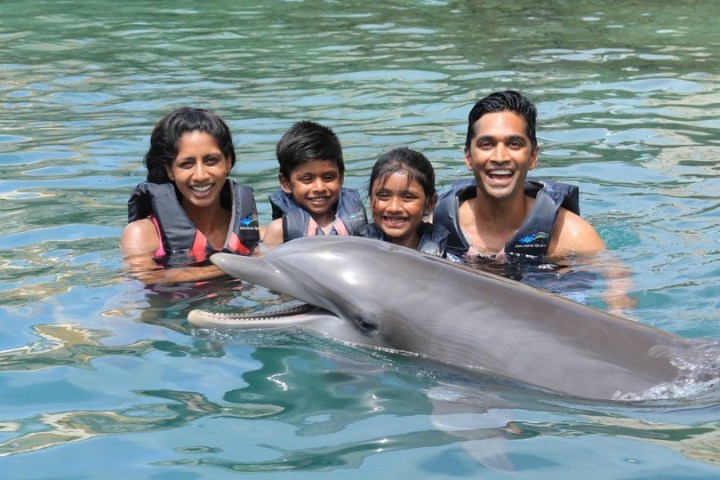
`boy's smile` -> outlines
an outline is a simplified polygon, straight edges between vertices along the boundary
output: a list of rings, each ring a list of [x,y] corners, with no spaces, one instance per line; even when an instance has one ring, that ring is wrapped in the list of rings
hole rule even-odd
[[[279,179],[282,190],[291,195],[298,204],[308,211],[321,228],[334,221],[335,215],[334,206],[338,202],[343,182],[343,178],[336,163],[329,160],[312,160],[296,167],[291,173],[289,179],[280,173]]]

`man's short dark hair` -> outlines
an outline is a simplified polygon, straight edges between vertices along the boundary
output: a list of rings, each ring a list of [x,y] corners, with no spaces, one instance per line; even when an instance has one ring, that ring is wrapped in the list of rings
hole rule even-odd
[[[512,90],[494,92],[478,101],[471,110],[468,117],[468,126],[465,147],[469,150],[473,137],[475,136],[474,125],[484,114],[508,111],[516,114],[525,120],[526,128],[526,134],[530,141],[533,149],[537,147],[536,128],[536,123],[537,111],[535,105],[519,92]]]

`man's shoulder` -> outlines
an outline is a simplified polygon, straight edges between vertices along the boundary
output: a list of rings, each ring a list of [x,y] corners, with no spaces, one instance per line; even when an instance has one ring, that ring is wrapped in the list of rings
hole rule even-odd
[[[558,211],[558,222],[562,221],[565,226],[569,228],[579,228],[586,229],[588,228],[594,231],[594,227],[585,219],[579,215],[561,206]]]
[[[576,214],[566,209],[561,208],[558,213],[555,231],[553,235],[553,241],[548,252],[551,256],[558,254],[564,256],[576,254],[581,255],[591,255],[596,253],[605,249],[605,245],[602,239],[596,230],[588,221]]]

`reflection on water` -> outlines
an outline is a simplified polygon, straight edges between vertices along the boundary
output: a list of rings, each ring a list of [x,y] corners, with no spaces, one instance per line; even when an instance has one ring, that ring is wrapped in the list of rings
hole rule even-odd
[[[37,418],[26,421],[13,422],[10,431],[18,431],[19,436],[7,441],[0,443],[0,456],[13,455],[93,438],[104,435],[145,432],[176,428],[202,417],[211,415],[232,418],[244,418],[248,419],[272,415],[281,408],[271,405],[252,404],[226,407],[210,402],[199,393],[158,390],[137,392],[139,395],[168,400],[172,403],[157,403],[139,404],[132,407],[115,411],[75,411],[52,414],[42,414]]]
[[[150,351],[153,347],[152,342],[145,340],[122,346],[111,346],[103,345],[100,341],[103,337],[108,336],[110,332],[103,332],[87,330],[75,325],[37,325],[33,327],[41,339],[33,344],[10,350],[0,351],[0,371],[37,370],[60,366],[69,366],[89,369],[92,359],[108,355],[141,355]]]
[[[324,435],[341,431],[351,424],[384,412],[393,412],[398,416],[404,411],[418,413],[428,408],[424,393],[408,391],[400,397],[394,396],[394,386],[386,384],[382,368],[375,367],[377,375],[373,375],[373,365],[368,363],[365,355],[361,353],[347,354],[341,358],[337,353],[326,359],[318,359],[316,353],[309,351],[298,351],[289,358],[284,350],[275,348],[258,348],[251,356],[261,362],[261,368],[243,373],[243,378],[249,386],[228,391],[224,396],[225,401],[243,403],[260,400],[264,402],[272,397],[284,407],[278,419],[297,426],[296,434],[300,436]],[[310,390],[312,395],[295,395],[291,392]]]

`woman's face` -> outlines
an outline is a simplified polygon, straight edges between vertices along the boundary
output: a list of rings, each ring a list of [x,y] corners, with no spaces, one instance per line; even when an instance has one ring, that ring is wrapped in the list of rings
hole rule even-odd
[[[227,158],[220,149],[214,137],[207,133],[198,131],[184,133],[178,141],[178,153],[171,166],[167,168],[168,177],[175,183],[184,200],[184,204],[189,204],[199,208],[204,208],[218,202],[220,193],[232,165],[231,159]]]

